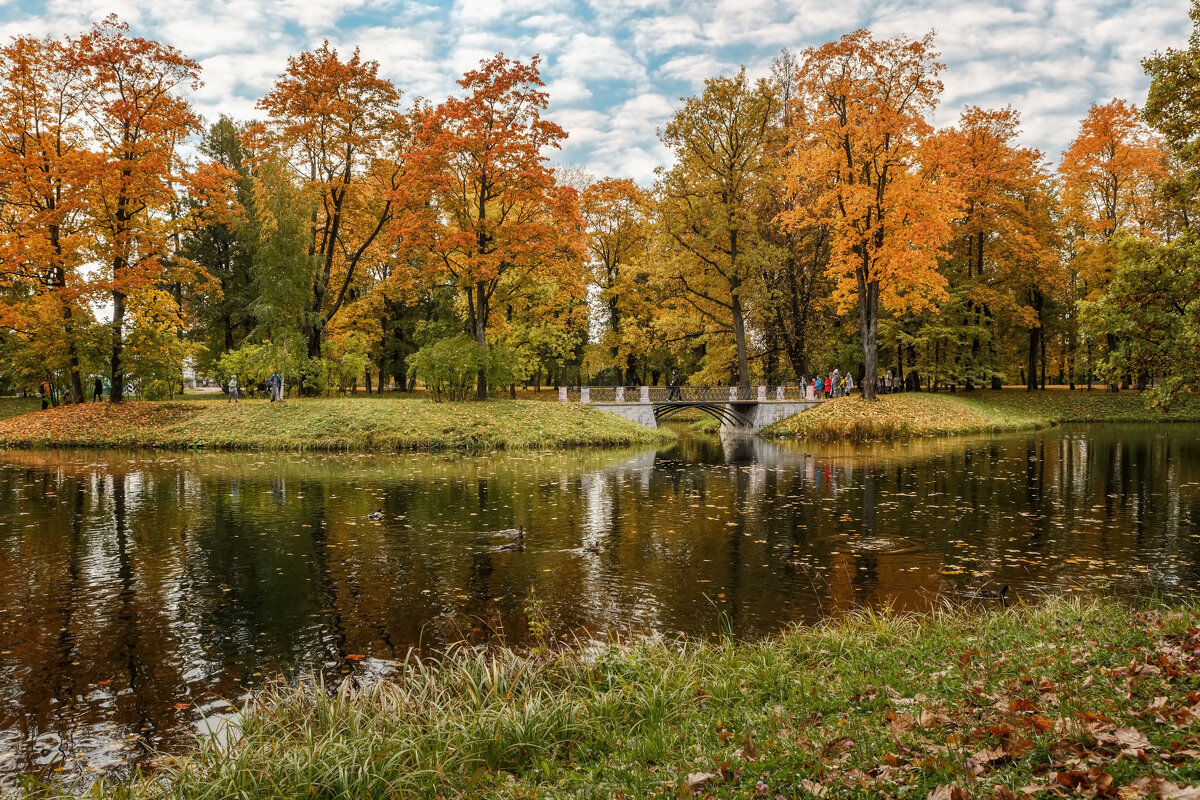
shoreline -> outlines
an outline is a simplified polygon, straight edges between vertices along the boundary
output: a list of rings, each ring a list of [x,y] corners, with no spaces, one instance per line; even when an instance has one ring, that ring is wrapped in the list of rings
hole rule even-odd
[[[386,680],[365,687],[277,686],[258,695],[245,714],[238,739],[229,745],[202,739],[198,752],[159,759],[156,770],[135,775],[128,784],[100,782],[90,790],[93,797],[290,797],[314,790],[322,797],[442,797],[448,785],[464,798],[555,797],[985,797],[1010,799],[1046,796],[1194,797],[1200,777],[1200,610],[1195,603],[1134,609],[1111,600],[1058,598],[1005,608],[976,603],[913,616],[870,610],[752,642],[647,641],[558,650],[551,643],[530,652],[455,650],[435,662],[374,662],[391,671]],[[353,655],[354,663],[372,663],[370,656]]]
[[[170,401],[126,401],[120,404],[92,403],[48,409],[0,419],[0,447],[39,449],[53,448],[198,449],[224,451],[269,450],[339,452],[434,452],[452,450],[476,452],[544,448],[651,446],[668,443],[675,438],[669,431],[648,429],[613,415],[583,406],[534,400],[500,400],[466,403],[440,403],[419,399],[291,399],[275,405],[266,400],[244,400],[233,405],[223,399]]]

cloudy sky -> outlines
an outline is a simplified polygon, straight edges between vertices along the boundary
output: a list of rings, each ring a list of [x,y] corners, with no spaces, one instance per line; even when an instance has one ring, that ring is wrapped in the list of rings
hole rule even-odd
[[[192,100],[209,119],[223,112],[242,119],[255,117],[254,102],[267,92],[289,56],[327,39],[347,52],[358,46],[408,95],[440,100],[457,89],[454,79],[497,50],[520,60],[541,53],[551,100],[551,117],[571,134],[556,162],[580,165],[592,174],[651,180],[654,167],[670,160],[656,136],[682,97],[697,92],[706,77],[731,73],[744,64],[753,75],[765,74],[781,47],[797,52],[864,26],[881,36],[904,34],[915,38],[933,29],[947,68],[938,124],[952,123],[964,105],[1015,106],[1023,115],[1024,141],[1056,161],[1091,103],[1119,97],[1142,103],[1147,85],[1139,60],[1156,50],[1184,44],[1190,28],[1187,0],[697,0],[453,0],[426,2],[409,0],[0,0],[0,34],[77,34],[108,13],[117,13],[139,35],[168,42],[202,63],[205,85]]]

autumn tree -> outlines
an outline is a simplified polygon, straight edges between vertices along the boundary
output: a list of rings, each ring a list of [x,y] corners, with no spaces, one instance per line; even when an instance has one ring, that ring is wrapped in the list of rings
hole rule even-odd
[[[126,334],[136,326],[177,328],[180,324],[174,300],[164,284],[184,277],[170,274],[166,258],[173,239],[169,209],[176,200],[171,176],[179,170],[178,147],[183,137],[197,131],[198,120],[180,91],[199,88],[199,64],[165,44],[129,35],[129,27],[112,15],[78,40],[77,63],[89,73],[89,85],[85,109],[90,121],[90,131],[102,160],[90,187],[88,203],[94,253],[103,265],[102,280],[112,300],[111,401],[121,402],[128,366],[123,360]],[[158,336],[142,336],[144,341],[162,341]]]
[[[1190,228],[1197,211],[1194,207],[1200,194],[1200,2],[1193,0],[1189,13],[1194,25],[1186,49],[1169,48],[1164,52],[1157,52],[1142,61],[1143,70],[1151,80],[1143,115],[1147,123],[1162,136],[1176,169],[1169,169],[1167,178],[1159,187],[1165,191],[1165,200],[1180,211],[1183,228]]]
[[[1050,178],[1038,151],[1018,146],[1019,114],[1011,108],[985,109],[970,106],[961,114],[959,125],[944,132],[941,137],[947,178],[954,182],[963,203],[945,272],[968,334],[962,352],[963,378],[969,389],[975,379],[990,379],[993,388],[1000,388],[1002,372],[997,350],[1001,324],[1028,330],[1026,388],[1036,389],[1037,362],[1043,348],[1044,311],[1047,295],[1061,284],[1057,234]]]
[[[256,321],[251,307],[254,297],[254,261],[258,237],[253,214],[253,183],[250,177],[248,157],[242,142],[245,127],[224,116],[205,130],[197,150],[207,161],[193,171],[184,210],[194,223],[183,232],[180,256],[191,260],[205,271],[218,285],[219,291],[195,293],[187,297],[198,326],[195,335],[205,343],[209,359],[214,361],[239,345],[255,327]]]
[[[451,97],[438,106],[427,121],[421,148],[415,156],[428,183],[431,201],[427,207],[409,214],[393,229],[402,240],[424,248],[432,255],[428,279],[451,281],[465,303],[468,331],[486,360],[494,309],[505,309],[532,290],[554,281],[564,293],[582,296],[583,224],[579,217],[576,190],[558,185],[544,153],[559,147],[567,132],[542,116],[549,100],[538,70],[540,59],[536,56],[526,65],[497,54],[458,80],[465,96]],[[476,374],[476,398],[486,399],[488,387],[487,370],[481,365]]]
[[[5,325],[42,350],[43,364],[66,366],[74,403],[85,400],[80,372],[79,331],[92,321],[87,281],[80,271],[88,259],[87,190],[99,164],[87,136],[84,112],[88,89],[88,74],[72,53],[72,45],[53,40],[19,37],[0,49],[0,273],[19,296],[5,306]]]
[[[957,199],[948,182],[942,179],[938,153],[931,141],[932,128],[927,120],[942,88],[931,35],[916,41],[901,37],[879,42],[862,29],[830,44],[807,50],[799,77],[792,131],[791,155],[785,168],[791,193],[810,198],[809,204],[783,216],[788,225],[826,224],[831,234],[830,276],[836,281],[834,297],[843,311],[857,305],[864,358],[863,397],[875,399],[878,355],[877,332],[880,305],[893,310],[928,307],[945,296],[945,280],[937,270],[941,250],[954,232],[951,223],[957,215]]]
[[[773,122],[779,104],[768,80],[750,81],[743,68],[736,76],[709,79],[700,95],[686,99],[660,136],[676,157],[674,166],[659,172],[658,223],[663,234],[676,249],[676,257],[664,264],[666,281],[680,299],[717,328],[733,336],[739,385],[746,390],[750,385],[747,327],[747,296],[756,290],[758,274],[776,253],[764,230],[763,207],[769,204],[778,149],[771,139],[777,134]]]
[[[311,272],[302,320],[309,358],[320,359],[325,328],[350,298],[363,261],[381,241],[397,211],[396,194],[405,175],[403,153],[411,138],[413,119],[399,110],[400,93],[391,82],[378,76],[379,63],[363,59],[357,50],[344,62],[327,40],[320,48],[288,58],[287,67],[272,91],[257,104],[269,117],[264,130],[258,131],[257,148],[266,155],[269,151],[288,168],[290,182],[301,189],[299,196],[309,220],[304,240]]]
[[[631,180],[606,178],[588,186],[581,195],[580,208],[587,227],[587,241],[591,284],[598,289],[598,298],[607,315],[608,330],[602,345],[607,353],[608,365],[614,369],[616,385],[625,385],[625,371],[634,357],[646,348],[638,347],[640,335],[649,324],[643,301],[647,300],[646,271],[647,240],[649,233],[651,205],[646,193]]]
[[[829,290],[826,274],[829,255],[829,228],[816,219],[807,224],[781,225],[781,217],[809,204],[809,199],[785,191],[783,177],[777,169],[774,182],[761,209],[763,234],[772,242],[777,255],[764,266],[762,276],[763,292],[757,309],[765,345],[765,380],[770,382],[776,372],[777,350],[784,350],[797,380],[810,374],[811,336],[820,316],[817,309]],[[787,162],[794,101],[801,68],[799,60],[786,49],[771,64],[771,84],[778,97],[776,117],[772,124],[778,132],[770,141],[778,148],[777,157],[780,164]]]
[[[1156,202],[1157,183],[1164,175],[1163,152],[1155,134],[1141,119],[1135,106],[1120,99],[1115,99],[1104,105],[1092,105],[1059,165],[1065,221],[1072,227],[1072,267],[1081,276],[1087,300],[1094,301],[1105,291],[1116,263],[1114,241],[1119,233],[1154,238],[1158,235],[1159,208]],[[1105,338],[1105,362],[1119,344],[1113,331],[1096,331]],[[1118,391],[1118,378],[1110,374],[1110,390]]]

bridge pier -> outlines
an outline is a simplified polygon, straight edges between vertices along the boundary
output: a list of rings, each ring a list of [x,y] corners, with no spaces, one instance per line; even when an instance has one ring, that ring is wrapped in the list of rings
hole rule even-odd
[[[652,429],[657,429],[659,425],[654,412],[654,406],[648,402],[641,402],[633,403],[626,402],[622,403],[613,403],[593,404],[592,407],[615,414],[636,423]]]
[[[766,427],[796,414],[817,406],[818,402],[796,401],[764,401],[763,402],[727,404],[727,408],[731,407],[736,408],[749,423],[749,425],[730,424],[728,420],[732,416],[727,416],[727,421],[721,424],[720,434],[758,434]]]

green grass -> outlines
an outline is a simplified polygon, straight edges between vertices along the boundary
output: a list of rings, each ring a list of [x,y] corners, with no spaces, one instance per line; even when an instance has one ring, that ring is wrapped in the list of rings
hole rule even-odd
[[[195,754],[160,760],[159,769],[124,786],[101,784],[94,796],[138,798],[636,798],[657,797],[878,798],[952,796],[987,798],[1092,796],[1172,796],[1173,787],[1200,784],[1200,605],[1136,613],[1115,603],[1057,599],[1031,608],[946,610],[917,617],[870,612],[752,643],[674,641],[592,647],[563,653],[453,652],[437,663],[399,663],[395,679],[365,690],[278,687],[262,694],[246,712],[240,739],[232,745],[204,742]]]
[[[477,450],[595,445],[616,446],[663,443],[673,438],[671,432],[650,430],[616,416],[580,405],[519,400],[476,403],[437,403],[429,401],[351,398],[289,400],[281,404],[258,400],[229,404],[223,399],[180,402],[138,402],[85,404],[38,411],[0,421],[0,445],[32,447],[123,447],[369,451],[459,449]]]
[[[35,397],[5,397],[0,399],[0,421],[13,417],[39,410],[41,406],[40,399]]]
[[[1068,422],[1135,422],[1200,421],[1200,403],[1193,401],[1175,406],[1168,414],[1151,410],[1142,394],[1130,391],[1111,393],[1105,390],[1081,391],[1053,390],[1029,393],[1022,390],[1008,389],[999,391],[985,390],[954,394],[907,393],[881,396],[874,402],[867,402],[857,396],[828,401],[818,407],[780,422],[764,431],[764,436],[779,438],[801,438],[823,440],[850,439],[877,439],[970,434],[1035,429]]]

